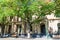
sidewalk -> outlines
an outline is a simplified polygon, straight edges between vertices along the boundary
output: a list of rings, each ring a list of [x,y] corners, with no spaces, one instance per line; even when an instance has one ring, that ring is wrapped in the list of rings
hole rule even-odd
[[[60,40],[60,39],[58,39],[48,38],[45,36],[41,38],[15,38],[11,37],[7,38],[0,38],[0,40]]]
[[[9,37],[11,38],[0,38],[0,40],[54,40],[51,38],[13,38]]]

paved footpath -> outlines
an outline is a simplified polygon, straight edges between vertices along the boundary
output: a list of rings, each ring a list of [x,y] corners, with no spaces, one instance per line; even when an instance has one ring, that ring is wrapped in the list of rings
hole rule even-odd
[[[51,39],[47,38],[49,39],[45,38],[28,38],[30,39],[26,38],[0,38],[0,40],[60,40],[60,39],[52,39],[50,38]]]

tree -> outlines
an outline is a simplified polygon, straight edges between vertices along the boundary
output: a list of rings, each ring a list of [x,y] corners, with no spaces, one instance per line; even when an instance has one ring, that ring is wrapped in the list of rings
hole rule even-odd
[[[60,0],[55,0],[55,5],[56,3],[55,10],[56,11],[55,14],[58,18],[59,16],[60,18]]]
[[[2,18],[5,17],[3,18],[10,16],[16,16],[21,17],[24,22],[26,22],[28,29],[28,34],[30,32],[30,28],[32,23],[39,23],[42,19],[43,21],[44,16],[48,14],[52,14],[51,13],[54,9],[55,8],[54,4],[55,6],[54,2],[51,2],[47,3],[41,0],[3,0],[1,1],[0,2],[0,15],[3,15],[1,16],[0,17],[1,17],[0,20],[4,19]],[[38,17],[36,19],[32,21],[32,16],[35,15]],[[5,18],[5,20],[6,20],[6,19]]]

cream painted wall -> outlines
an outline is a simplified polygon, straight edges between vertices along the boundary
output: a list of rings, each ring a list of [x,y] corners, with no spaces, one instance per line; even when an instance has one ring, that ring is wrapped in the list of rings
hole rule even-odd
[[[50,26],[53,30],[53,33],[57,33],[58,29],[57,23],[58,25],[59,21],[57,20],[53,20],[55,21],[50,20],[52,21],[49,21],[49,28]]]
[[[50,15],[46,15],[46,16],[48,20],[48,29],[50,26],[53,30],[53,33],[57,33],[58,29],[57,23],[58,24],[60,20],[55,20],[60,18],[55,17],[53,13]],[[54,19],[54,20],[53,21],[53,19]]]

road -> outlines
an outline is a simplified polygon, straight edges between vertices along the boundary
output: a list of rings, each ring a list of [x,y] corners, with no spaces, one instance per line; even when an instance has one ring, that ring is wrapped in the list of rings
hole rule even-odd
[[[47,38],[49,39],[45,38],[0,38],[0,40],[60,40],[60,39],[55,39]]]

